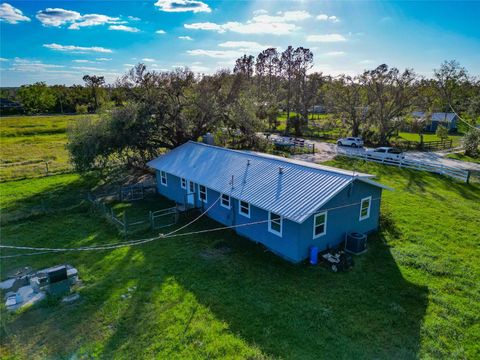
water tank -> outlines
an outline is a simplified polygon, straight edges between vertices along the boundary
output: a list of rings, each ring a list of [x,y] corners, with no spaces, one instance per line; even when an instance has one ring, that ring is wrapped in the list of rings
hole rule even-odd
[[[367,235],[355,232],[351,233],[347,234],[346,245],[345,247],[348,252],[355,254],[359,254],[365,252],[367,249]]]
[[[210,133],[205,133],[207,134],[203,135],[203,143],[210,145],[214,145],[214,136]]]

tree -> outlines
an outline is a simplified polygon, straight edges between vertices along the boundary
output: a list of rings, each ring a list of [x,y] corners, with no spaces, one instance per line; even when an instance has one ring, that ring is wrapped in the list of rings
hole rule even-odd
[[[448,130],[445,126],[441,125],[439,125],[436,130],[436,136],[439,138],[443,141],[447,140],[449,136],[448,131]]]
[[[91,88],[91,95],[93,99],[94,103],[93,104],[93,111],[97,111],[99,107],[100,98],[101,94],[101,87],[105,84],[105,80],[103,76],[90,75],[86,75],[82,77],[85,82],[87,87]]]
[[[378,131],[379,139],[379,144],[387,144],[389,139],[393,134],[401,126],[403,116],[410,111],[417,93],[416,81],[417,77],[411,68],[401,72],[396,68],[390,68],[384,64],[373,70],[365,71],[359,78],[361,83],[365,88],[367,93],[369,118]]]
[[[279,98],[280,76],[280,56],[275,48],[269,48],[258,54],[255,65],[257,84],[257,97],[259,104],[259,117],[268,119],[269,128],[277,128],[277,118],[279,107]]]
[[[252,55],[246,56],[248,55],[243,55],[243,57],[237,59],[233,70],[234,74],[240,74],[248,78],[252,78],[254,71],[254,58]]]
[[[344,124],[351,129],[352,136],[357,137],[360,133],[362,123],[365,123],[368,109],[364,92],[357,78],[353,78],[345,75],[340,75],[338,78],[329,83],[326,87],[326,93],[325,97],[328,108],[342,118]]]
[[[18,92],[17,96],[24,108],[27,113],[46,113],[52,111],[54,108],[56,100],[55,95],[51,89],[43,82],[38,82],[31,85],[25,85],[21,86]]]

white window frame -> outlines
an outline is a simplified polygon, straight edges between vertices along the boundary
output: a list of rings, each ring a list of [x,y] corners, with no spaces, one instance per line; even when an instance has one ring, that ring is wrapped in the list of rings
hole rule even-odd
[[[207,196],[207,187],[203,185],[199,184],[198,185],[198,197],[199,201],[206,203],[207,203],[208,199],[207,201],[208,194]],[[201,197],[203,192],[201,191],[201,187],[204,187],[205,191],[204,190],[205,198],[206,199],[202,199]]]
[[[315,239],[325,235],[327,232],[328,215],[328,211],[325,211],[314,215],[313,222],[313,239]],[[322,233],[318,234],[316,234],[316,221],[317,217],[323,216],[322,215],[326,216],[325,217],[324,224],[324,229]]]
[[[182,189],[186,189],[187,187],[187,182],[186,178],[182,178],[180,179],[181,181],[181,187]]]
[[[161,184],[164,186],[168,186],[167,173],[164,171],[160,171],[160,176]]]
[[[221,194],[221,197],[220,202],[221,206],[227,209],[231,209],[231,197],[229,195],[225,194]],[[228,206],[224,204],[224,196],[227,197],[228,197]]]
[[[275,213],[269,212],[268,231],[272,233],[281,237],[282,237],[283,227],[283,217]],[[272,214],[273,214],[279,217],[279,221],[280,231],[277,231],[271,227],[273,221],[272,218]]]
[[[245,217],[250,218],[251,210],[250,203],[247,203],[249,202],[239,200],[239,214]],[[242,207],[242,202],[248,205],[248,214],[245,214],[245,213],[241,211]]]
[[[363,198],[360,203],[359,221],[362,221],[368,219],[370,216],[371,207],[372,203],[372,198],[370,195],[369,197]],[[363,204],[365,201],[369,201],[368,202],[367,214],[366,215],[362,217],[362,212]]]

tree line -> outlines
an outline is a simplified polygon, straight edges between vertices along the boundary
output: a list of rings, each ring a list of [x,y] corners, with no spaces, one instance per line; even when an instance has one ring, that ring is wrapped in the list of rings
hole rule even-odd
[[[211,75],[195,74],[187,68],[166,72],[151,71],[143,64],[137,65],[113,84],[106,85],[102,76],[84,76],[84,85],[70,86],[47,86],[41,83],[21,87],[15,95],[29,112],[97,112],[101,114],[99,120],[81,120],[70,131],[69,148],[76,165],[80,171],[114,162],[143,164],[165,148],[172,148],[209,132],[215,133],[220,141],[236,147],[257,147],[262,145],[256,133],[260,131],[278,131],[280,115],[286,117],[283,133],[301,136],[310,124],[312,111],[320,104],[331,115],[326,121],[354,136],[360,135],[373,144],[386,144],[399,129],[406,127],[421,134],[432,112],[450,112],[454,109],[471,126],[480,120],[480,79],[472,76],[457,61],[446,61],[435,70],[432,78],[421,77],[412,69],[401,70],[383,64],[355,76],[343,75],[333,77],[313,70],[313,53],[307,48],[290,46],[281,52],[274,48],[265,49],[255,57],[245,55],[236,60],[233,70],[223,69]],[[425,111],[424,117],[416,118],[409,115],[415,110]]]

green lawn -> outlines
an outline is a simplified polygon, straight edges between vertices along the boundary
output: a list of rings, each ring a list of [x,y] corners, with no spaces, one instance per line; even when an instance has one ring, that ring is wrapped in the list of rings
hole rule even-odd
[[[462,153],[453,153],[455,154],[451,154],[447,155],[447,158],[464,161],[468,162],[479,163],[480,163],[480,158],[476,158],[469,156],[466,155]]]
[[[45,161],[48,161],[48,169],[50,173],[57,173],[71,170],[68,152],[65,147],[67,140],[67,128],[81,117],[93,117],[97,115],[58,115],[56,116],[17,116],[0,118],[0,181],[23,178],[36,177],[45,175],[46,171]]]
[[[478,239],[478,220],[480,216],[480,186],[458,183],[437,175],[338,158],[329,164],[374,173],[382,183],[394,187],[396,191],[384,193],[382,205],[382,228],[378,235],[369,237],[369,252],[355,258],[355,266],[350,272],[334,274],[321,267],[289,264],[249,241],[227,231],[163,240],[141,246],[107,251],[41,255],[1,260],[1,277],[16,268],[29,265],[35,268],[68,262],[79,269],[83,285],[79,290],[82,299],[70,305],[47,302],[19,313],[9,314],[1,310],[1,357],[30,359],[51,358],[196,358],[304,359],[337,358],[353,359],[480,358],[480,271]],[[123,240],[114,228],[86,207],[79,207],[69,212],[59,212],[8,223],[2,227],[2,244],[66,247],[111,243]],[[93,179],[83,179],[76,175],[61,175],[47,178],[0,183],[1,203],[4,214],[45,200],[53,207],[68,203],[84,189],[93,185]],[[196,230],[219,226],[211,220],[205,218],[187,229]],[[15,251],[2,251],[2,255],[11,254]]]
[[[415,133],[404,132],[400,132],[399,137],[405,140],[409,141],[413,141],[420,142],[420,138],[419,134]],[[424,142],[435,141],[439,141],[441,140],[436,134],[428,133],[423,135],[424,141]],[[455,146],[459,146],[463,135],[457,134],[454,135],[449,135],[449,139],[453,140],[452,141],[452,145]]]

